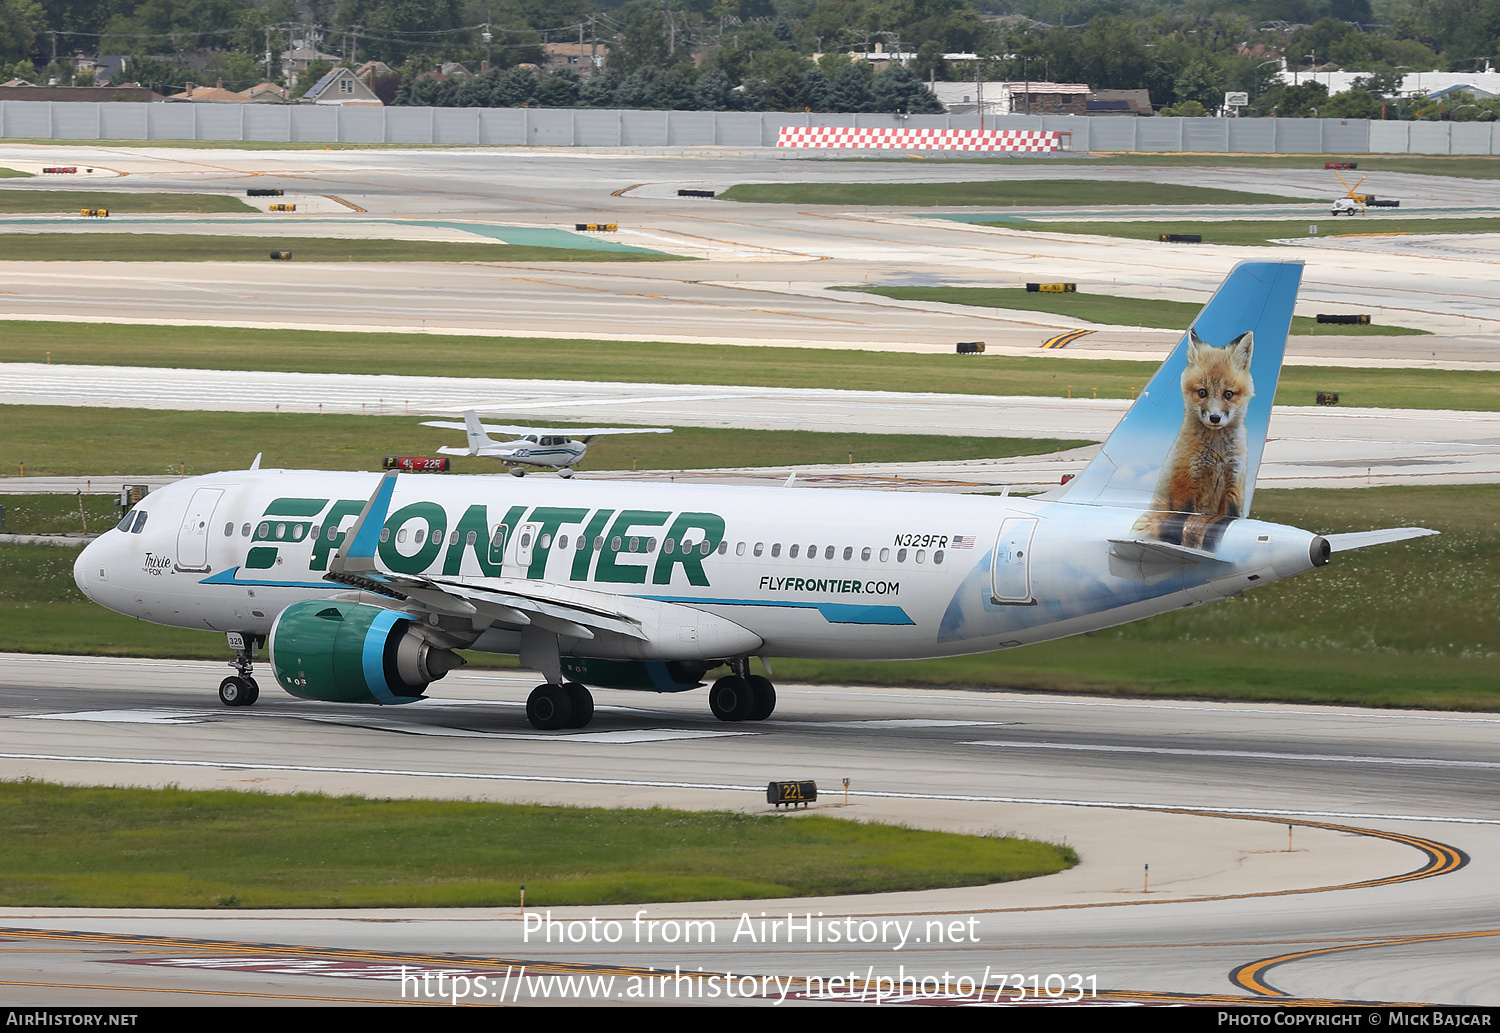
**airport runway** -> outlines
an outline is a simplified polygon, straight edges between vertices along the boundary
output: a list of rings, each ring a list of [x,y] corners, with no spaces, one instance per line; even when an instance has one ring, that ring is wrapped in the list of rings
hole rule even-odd
[[[210,324],[423,329],[496,334],[950,350],[956,340],[984,339],[996,348],[1030,349],[1079,322],[1064,317],[901,302],[827,290],[828,286],[870,283],[1010,286],[1065,277],[1083,290],[1204,302],[1232,265],[1265,249],[1168,245],[976,226],[928,216],[939,211],[747,204],[675,197],[677,186],[720,188],[752,181],[950,181],[1019,178],[1073,178],[1081,184],[1120,178],[1203,185],[1204,170],[1089,167],[1086,163],[913,165],[754,154],[517,151],[225,151],[8,145],[0,148],[0,164],[50,161],[61,148],[72,161],[115,167],[128,174],[111,185],[130,190],[232,191],[277,185],[310,198],[332,194],[368,210],[364,213],[153,217],[159,225],[257,234],[306,223],[324,235],[365,236],[368,222],[408,219],[488,232],[495,225],[569,230],[576,222],[618,222],[617,241],[707,260],[642,264],[433,265],[219,264],[0,263],[8,294],[0,295],[0,317],[175,321]],[[1305,345],[1327,358],[1346,361],[1372,354],[1494,362],[1489,336],[1500,329],[1500,294],[1485,245],[1472,238],[1371,238],[1348,251],[1345,244],[1302,246],[1285,254],[1309,262],[1298,313],[1354,310],[1382,321],[1432,330],[1443,338]],[[1500,204],[1496,182],[1378,174],[1366,189],[1404,197],[1399,216],[1371,216],[1360,231],[1410,230],[1424,209],[1434,216],[1484,214]],[[1331,174],[1317,170],[1218,170],[1210,185],[1319,197],[1333,191]],[[1097,339],[1100,348],[1158,341],[1160,334],[1116,328]],[[1307,219],[1327,223],[1325,201],[1307,203]],[[26,181],[33,188],[68,186],[50,178]],[[15,228],[34,232],[35,217],[16,217]]]
[[[1129,406],[1128,400],[828,390],[813,388],[782,388],[257,372],[237,372],[228,377],[217,371],[0,363],[0,404],[67,405],[229,411],[353,413],[407,417],[459,414],[472,408],[487,416],[542,425],[582,422],[820,431],[830,433],[907,433],[1103,441]],[[1258,483],[1278,487],[1495,482],[1500,479],[1500,413],[1435,410],[1391,410],[1277,406]],[[1056,485],[1063,474],[1079,472],[1088,454],[1066,457],[963,463],[885,464],[860,468],[806,467],[804,473],[841,486],[885,486],[896,478],[928,481],[935,490],[989,490]],[[689,475],[747,482],[785,479],[784,469]],[[452,436],[412,426],[412,448],[432,450]],[[659,479],[680,473],[657,471],[640,475]],[[266,455],[267,466],[293,461]]]
[[[312,704],[269,691],[252,710],[228,711],[213,699],[219,664],[0,656],[0,776],[92,783],[506,800],[765,811],[763,783],[774,777],[816,778],[824,794],[816,813],[974,832],[1013,832],[1069,842],[1085,859],[1077,869],[1041,880],[935,893],[648,906],[645,921],[712,920],[713,943],[545,943],[529,937],[519,911],[225,912],[0,910],[0,950],[10,1003],[185,1003],[215,992],[280,1000],[400,1000],[395,968],[503,973],[617,975],[617,991],[648,969],[756,975],[758,1004],[779,999],[762,981],[848,974],[967,977],[995,988],[999,973],[1090,977],[1102,1000],[1241,999],[1267,994],[1333,1000],[1500,1004],[1493,978],[1494,935],[1500,935],[1496,791],[1500,773],[1491,745],[1500,716],[1284,706],[1122,701],[1013,694],[783,686],[778,713],[764,724],[727,726],[710,717],[702,692],[672,697],[600,691],[598,718],[584,733],[535,733],[521,707],[533,679],[513,673],[454,673],[439,686],[441,699],[401,709]],[[903,948],[894,930],[856,945],[751,942],[739,918],[760,913],[917,924]],[[637,907],[554,909],[554,919],[633,922]],[[960,942],[931,942],[932,920],[959,924]],[[1306,955],[1259,973],[1240,968],[1286,955]],[[540,983],[518,990],[523,1004],[548,999]],[[841,778],[851,779],[850,807],[841,807]]]

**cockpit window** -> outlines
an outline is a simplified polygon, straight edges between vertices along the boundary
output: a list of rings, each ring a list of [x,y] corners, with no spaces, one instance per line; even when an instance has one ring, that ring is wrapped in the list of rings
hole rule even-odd
[[[126,513],[117,525],[117,529],[128,533],[136,515],[135,511],[131,511]]]
[[[148,515],[146,512],[137,510],[137,514],[135,523],[132,529],[132,533],[139,534],[143,531]]]
[[[539,443],[537,435],[528,435],[523,439],[532,443]]]

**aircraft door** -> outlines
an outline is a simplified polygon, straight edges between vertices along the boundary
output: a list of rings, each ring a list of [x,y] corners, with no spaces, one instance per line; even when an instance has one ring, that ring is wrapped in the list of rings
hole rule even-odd
[[[991,570],[991,599],[995,604],[1029,605],[1034,603],[1030,579],[1031,545],[1038,520],[1034,518],[1012,518],[1003,521],[994,549]]]
[[[523,578],[527,576],[540,527],[537,523],[526,523],[520,525],[514,533],[515,546],[511,553],[513,560],[513,568],[504,571],[505,576]]]
[[[211,529],[212,515],[224,492],[221,488],[200,488],[194,493],[186,511],[177,541],[177,564],[180,569],[191,570],[208,570],[207,545]]]

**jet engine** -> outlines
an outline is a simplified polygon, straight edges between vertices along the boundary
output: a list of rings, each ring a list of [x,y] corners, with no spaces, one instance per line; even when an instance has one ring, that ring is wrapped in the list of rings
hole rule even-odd
[[[458,654],[430,642],[412,615],[359,603],[332,601],[302,601],[283,610],[274,623],[268,638],[270,663],[278,683],[292,696],[323,701],[388,705],[411,702],[422,697],[427,685],[466,663]]]

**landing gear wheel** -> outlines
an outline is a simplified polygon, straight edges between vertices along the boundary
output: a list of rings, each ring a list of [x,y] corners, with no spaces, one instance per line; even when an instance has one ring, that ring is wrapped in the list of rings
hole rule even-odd
[[[573,716],[572,700],[569,692],[562,685],[548,683],[535,687],[528,700],[527,705],[527,717],[531,724],[539,730],[553,730],[569,727]]]
[[[517,466],[511,468],[509,472],[512,476],[519,477],[525,477],[526,471],[523,467]]]
[[[258,686],[250,679],[232,676],[223,680],[219,688],[219,698],[224,705],[232,707],[242,707],[251,705],[258,699]]]
[[[773,684],[765,677],[752,675],[746,679],[752,691],[753,697],[753,704],[747,719],[754,721],[762,721],[769,717],[774,711],[776,704],[776,694]]]
[[[748,680],[735,675],[730,675],[717,680],[711,689],[709,699],[711,710],[720,721],[735,722],[746,720],[750,716],[755,703],[756,695]]]
[[[567,726],[571,728],[584,728],[591,722],[594,712],[594,702],[591,694],[585,686],[576,682],[565,682],[561,687],[567,694],[571,704],[572,716]]]

